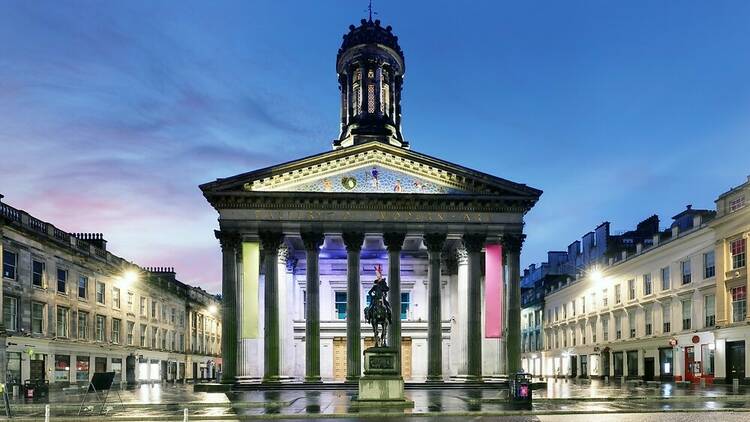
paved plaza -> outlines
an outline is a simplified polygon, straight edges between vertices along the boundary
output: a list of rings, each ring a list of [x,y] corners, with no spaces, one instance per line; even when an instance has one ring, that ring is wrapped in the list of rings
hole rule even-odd
[[[741,387],[736,392],[727,386],[709,386],[703,389],[698,386],[678,387],[669,382],[657,386],[607,385],[599,381],[584,384],[562,380],[548,380],[546,387],[542,386],[534,391],[534,403],[532,412],[518,410],[510,407],[504,397],[505,391],[498,388],[466,388],[423,386],[410,386],[406,391],[407,399],[414,401],[414,409],[377,409],[357,407],[352,400],[357,390],[333,388],[329,385],[316,389],[296,389],[264,390],[223,393],[193,392],[193,385],[143,385],[134,390],[120,391],[125,407],[119,405],[116,394],[112,393],[106,414],[114,420],[182,420],[184,409],[188,409],[190,420],[221,420],[310,418],[380,418],[387,416],[400,420],[435,418],[446,420],[471,416],[472,418],[514,416],[511,420],[557,420],[569,414],[590,415],[618,413],[659,414],[654,416],[643,415],[641,420],[665,420],[648,418],[669,416],[675,420],[686,420],[688,412],[696,412],[704,420],[748,420],[750,413],[750,387]],[[82,397],[80,393],[52,391],[49,401],[52,420],[79,420],[77,414]],[[17,420],[43,418],[46,402],[28,403],[16,398],[11,405]],[[89,407],[83,412],[88,420],[101,420],[100,407]],[[609,420],[596,417],[597,422]]]

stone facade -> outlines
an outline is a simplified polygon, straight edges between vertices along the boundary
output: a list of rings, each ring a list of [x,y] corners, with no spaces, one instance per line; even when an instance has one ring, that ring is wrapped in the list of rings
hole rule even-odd
[[[733,379],[748,382],[744,368],[750,367],[750,355],[744,351],[750,340],[746,293],[749,289],[746,260],[747,239],[750,232],[750,207],[745,206],[744,197],[750,198],[750,179],[748,182],[720,196],[715,211],[687,209],[673,217],[674,221],[668,229],[654,232],[648,242],[622,242],[622,236],[607,241],[606,263],[583,268],[573,273],[557,272],[557,276],[535,277],[546,282],[526,291],[537,301],[529,300],[526,315],[533,315],[543,308],[542,321],[527,316],[524,328],[529,337],[523,361],[524,367],[536,376],[621,377],[645,380],[662,380],[724,382]],[[541,348],[531,335],[541,332]],[[531,281],[534,267],[529,270],[527,277]]]
[[[45,379],[58,386],[76,383],[87,383],[94,372],[115,371],[122,383],[171,381],[213,377],[221,362],[220,353],[221,320],[218,314],[219,300],[204,291],[178,282],[172,268],[141,268],[107,251],[106,242],[100,234],[68,233],[4,203],[0,203],[2,246],[2,291],[3,325],[7,336],[4,342],[8,382],[16,385],[30,379]]]

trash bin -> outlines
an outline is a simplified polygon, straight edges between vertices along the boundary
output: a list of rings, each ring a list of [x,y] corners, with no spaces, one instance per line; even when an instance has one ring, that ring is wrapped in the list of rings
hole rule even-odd
[[[508,396],[513,407],[521,408],[531,410],[532,408],[532,389],[531,374],[520,371],[517,373],[512,375],[509,381],[509,386],[510,390]]]
[[[23,387],[24,395],[24,399],[35,401],[44,399],[44,400],[48,399],[49,393],[49,382],[45,380],[26,380]]]

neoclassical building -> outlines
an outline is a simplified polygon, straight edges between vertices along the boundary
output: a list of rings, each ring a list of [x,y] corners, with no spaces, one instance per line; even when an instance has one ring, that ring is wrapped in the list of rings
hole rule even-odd
[[[292,379],[356,381],[362,372],[362,351],[373,343],[362,315],[377,264],[381,264],[390,287],[389,300],[395,316],[387,337],[389,345],[400,345],[402,373],[406,379],[440,381],[452,376],[473,380],[520,370],[520,315],[519,256],[523,239],[523,218],[540,197],[542,191],[410,150],[401,132],[401,97],[405,65],[404,55],[390,26],[382,27],[379,21],[362,20],[360,26],[350,26],[335,60],[341,99],[341,132],[331,151],[203,184],[202,193],[219,214],[218,237],[223,253],[223,381],[227,383]]]

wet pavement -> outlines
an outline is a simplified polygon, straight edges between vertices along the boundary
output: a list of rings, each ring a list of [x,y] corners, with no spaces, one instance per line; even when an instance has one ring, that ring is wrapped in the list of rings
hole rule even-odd
[[[730,386],[677,386],[671,383],[658,385],[608,384],[599,381],[579,382],[560,380],[550,380],[535,391],[532,412],[524,411],[511,407],[506,399],[506,390],[497,388],[411,388],[405,391],[406,398],[414,402],[414,407],[408,409],[359,407],[355,403],[356,390],[340,390],[330,389],[310,390],[288,389],[216,393],[194,392],[192,385],[143,385],[134,390],[119,391],[124,406],[121,406],[115,391],[109,394],[109,405],[105,413],[114,419],[129,420],[182,420],[182,412],[187,409],[192,420],[220,420],[309,418],[342,417],[376,418],[393,417],[397,420],[409,420],[408,415],[419,416],[419,421],[439,415],[441,421],[456,417],[470,416],[474,417],[518,415],[519,419],[507,420],[556,420],[553,415],[576,415],[639,413],[649,414],[656,411],[663,418],[655,419],[638,418],[640,422],[663,419],[666,415],[687,417],[685,412],[715,413],[722,416],[719,420],[739,420],[750,421],[750,388],[744,386],[734,392]],[[77,415],[82,397],[82,393],[53,391],[49,399],[53,420],[80,420]],[[20,400],[14,400],[11,406],[16,416],[43,417],[45,403],[24,403]],[[100,408],[95,401],[87,403],[83,413],[93,420],[101,420]],[[616,419],[596,418],[597,422]],[[707,416],[700,421],[713,420]],[[741,419],[732,419],[736,413]]]

